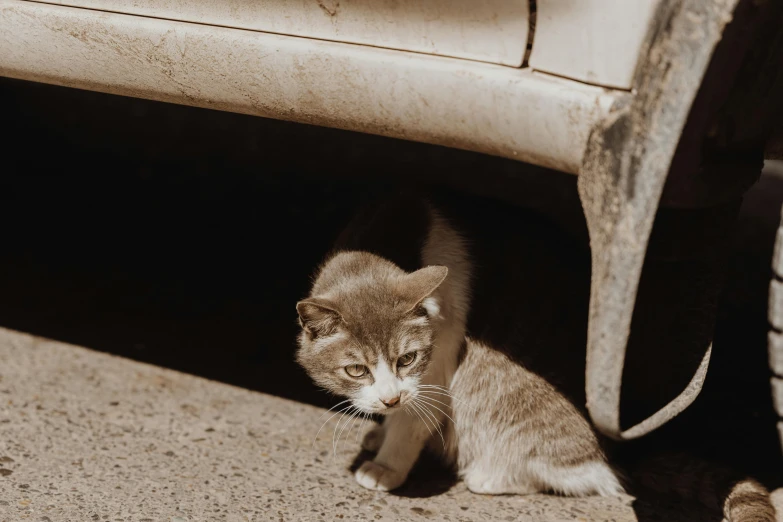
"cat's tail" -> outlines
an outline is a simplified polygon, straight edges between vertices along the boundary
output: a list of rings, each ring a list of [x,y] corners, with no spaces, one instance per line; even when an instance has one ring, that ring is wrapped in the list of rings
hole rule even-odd
[[[768,490],[756,480],[735,472],[728,468],[696,459],[688,455],[676,453],[659,454],[639,464],[631,474],[635,485],[656,494],[670,496],[674,495],[684,500],[697,500],[708,508],[721,512],[728,522],[776,522],[776,513]]]

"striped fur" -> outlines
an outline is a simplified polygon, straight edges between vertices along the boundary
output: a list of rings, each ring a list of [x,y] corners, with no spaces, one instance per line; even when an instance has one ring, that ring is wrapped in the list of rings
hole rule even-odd
[[[574,406],[551,385],[501,353],[469,338],[466,345],[465,354],[451,384],[454,427],[450,425],[446,459],[457,464],[457,469],[471,491],[488,494],[525,494],[549,491],[571,496],[599,495],[610,496],[621,494],[623,489],[615,473],[608,464],[597,438],[590,426]]]

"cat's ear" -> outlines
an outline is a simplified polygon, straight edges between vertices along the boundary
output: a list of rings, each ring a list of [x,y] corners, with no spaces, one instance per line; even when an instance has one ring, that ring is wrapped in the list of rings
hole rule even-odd
[[[327,299],[318,297],[311,297],[298,302],[296,306],[299,317],[299,323],[301,327],[313,336],[318,336],[327,335],[333,331],[342,319],[342,317],[336,305],[331,301]]]
[[[444,266],[428,266],[405,276],[400,285],[400,289],[404,297],[406,304],[410,310],[417,306],[434,292],[443,282],[448,274],[448,268]]]

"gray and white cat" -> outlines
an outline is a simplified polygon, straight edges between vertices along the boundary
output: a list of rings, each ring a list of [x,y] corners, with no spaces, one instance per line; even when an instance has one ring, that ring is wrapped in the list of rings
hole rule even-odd
[[[403,232],[404,237],[420,236],[414,243],[420,251],[421,268],[408,272],[388,259],[364,250],[340,250],[327,260],[318,273],[309,298],[297,303],[302,329],[297,359],[318,385],[349,398],[359,411],[384,415],[384,423],[366,435],[363,446],[378,454],[355,472],[358,483],[370,489],[391,490],[403,484],[425,445],[442,453],[447,462],[453,463],[471,491],[484,494],[529,493],[552,491],[570,495],[617,495],[624,490],[608,463],[591,428],[575,407],[551,385],[504,355],[466,336],[471,297],[472,263],[465,240],[434,208],[420,200],[401,200],[375,214],[375,229],[399,222],[396,208],[414,225]],[[372,219],[359,221],[366,229]]]
[[[578,408],[555,386],[520,363],[509,344],[520,336],[533,339],[536,328],[551,330],[559,327],[552,318],[568,313],[568,299],[580,300],[581,292],[557,297],[565,305],[560,308],[515,307],[497,303],[535,302],[536,296],[515,294],[515,278],[537,279],[538,273],[521,273],[509,265],[502,246],[494,252],[500,270],[476,260],[466,239],[433,205],[416,197],[400,197],[361,213],[341,236],[334,251],[319,270],[309,296],[297,304],[301,329],[297,359],[317,384],[348,399],[357,412],[384,415],[384,422],[366,434],[362,447],[377,454],[356,471],[356,480],[366,488],[387,491],[402,486],[423,449],[429,448],[454,467],[472,492],[484,494],[527,494],[549,491],[567,495],[618,495],[624,491],[617,473],[609,464],[595,433]],[[521,327],[517,312],[533,316],[533,325]],[[532,342],[523,348],[543,355],[547,349]],[[514,227],[515,223],[499,223],[497,228]]]

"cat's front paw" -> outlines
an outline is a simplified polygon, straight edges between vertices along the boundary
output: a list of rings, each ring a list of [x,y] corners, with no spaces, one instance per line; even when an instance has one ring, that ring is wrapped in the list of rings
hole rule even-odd
[[[365,461],[355,473],[356,481],[362,486],[368,489],[380,491],[389,491],[395,489],[403,484],[407,478],[406,474],[395,471],[372,461]]]
[[[364,437],[361,445],[363,449],[374,453],[379,450],[384,440],[385,432],[383,425],[375,425],[372,429],[367,432]]]

